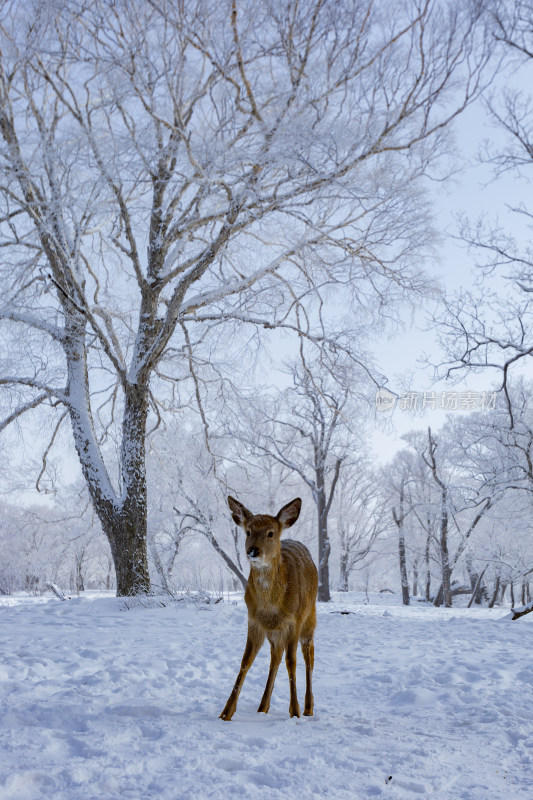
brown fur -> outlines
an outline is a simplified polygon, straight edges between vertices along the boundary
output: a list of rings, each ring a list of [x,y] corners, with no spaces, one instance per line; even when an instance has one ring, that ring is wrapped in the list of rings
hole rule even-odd
[[[248,612],[248,635],[239,673],[230,696],[220,717],[229,722],[235,712],[240,691],[246,675],[266,637],[271,645],[271,664],[265,689],[258,711],[268,713],[275,679],[284,651],[289,678],[290,694],[289,716],[300,716],[296,685],[296,654],[299,640],[306,665],[306,687],[304,715],[313,716],[312,674],[314,661],[314,647],[313,638],[316,625],[316,601],[318,578],[316,567],[308,550],[302,543],[291,540],[279,541],[283,530],[297,522],[302,502],[298,497],[282,508],[276,516],[254,515],[232,497],[227,497],[234,522],[246,531],[246,551],[251,567],[245,595]]]

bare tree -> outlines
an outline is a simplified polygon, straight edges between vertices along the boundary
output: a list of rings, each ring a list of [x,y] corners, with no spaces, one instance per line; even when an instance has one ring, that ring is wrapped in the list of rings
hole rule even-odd
[[[355,417],[360,418],[354,411],[346,379],[336,380],[326,372],[321,374],[314,364],[311,369],[303,356],[300,360],[293,363],[290,368],[293,385],[267,402],[265,396],[255,403],[255,413],[249,414],[245,425],[236,428],[236,434],[252,456],[263,456],[301,478],[310,491],[316,509],[319,588],[318,599],[325,602],[330,601],[329,559],[331,548],[328,521],[342,467],[349,462],[357,443],[355,437],[350,438],[348,432]]]
[[[451,580],[452,568],[450,562],[448,535],[450,512],[449,488],[447,482],[443,477],[436,458],[437,442],[429,427],[428,430],[428,441],[427,450],[422,453],[422,459],[430,471],[433,480],[438,488],[440,496],[439,537],[439,548],[441,561],[442,579],[442,592],[446,607],[452,607]]]
[[[172,573],[183,542],[190,532],[190,527],[186,524],[186,520],[177,511],[177,519],[170,530],[167,524],[164,529],[156,532],[149,532],[149,549],[162,591],[166,594],[173,594]]]
[[[66,590],[79,592],[89,588],[104,588],[106,578],[106,571],[102,564],[102,558],[108,554],[109,548],[87,498],[80,498],[75,490],[56,496],[54,504],[49,506],[14,507],[6,504],[2,507],[3,528],[0,537],[2,556],[0,568],[0,593],[11,593],[16,590],[36,593],[44,591],[48,582],[56,583]]]
[[[246,589],[247,579],[242,570],[242,566],[236,562],[238,560],[228,553],[221,544],[215,532],[215,528],[220,525],[221,520],[211,515],[207,517],[200,505],[189,496],[185,494],[184,497],[187,502],[188,511],[181,511],[176,508],[176,513],[178,517],[186,526],[191,532],[203,535],[211,545],[240,583],[243,589]]]
[[[431,599],[431,592],[433,546],[437,539],[438,521],[433,514],[432,503],[434,490],[432,486],[419,475],[416,487],[417,501],[414,505],[412,510],[422,534],[422,546],[418,545],[413,558],[413,596],[418,593],[419,568],[421,560],[424,566],[424,597],[427,602]]]
[[[484,534],[474,551],[472,544],[502,497],[502,488],[495,469],[486,469],[479,451],[478,429],[469,430],[468,419],[449,419],[437,435],[429,427],[427,433],[413,432],[405,436],[410,448],[398,453],[392,463],[382,470],[387,502],[398,530],[398,547],[403,603],[409,602],[409,565],[413,570],[413,593],[418,590],[419,566],[421,562],[425,565],[425,597],[438,605],[451,606],[454,594],[473,591],[478,579],[476,564],[480,556],[485,564],[492,559],[492,541]],[[469,590],[451,579],[458,566],[466,567],[472,585]],[[434,564],[441,586],[436,591],[430,592]],[[488,416],[484,415],[484,424],[488,425]],[[491,523],[495,524],[496,517],[491,517]]]
[[[479,480],[473,480],[463,468],[449,430],[443,432],[438,440],[429,426],[427,434],[427,442],[423,447],[421,438],[418,443],[419,456],[427,469],[429,478],[435,485],[438,498],[433,512],[437,522],[437,541],[441,573],[441,585],[433,600],[437,606],[444,602],[446,607],[452,607],[452,573],[466,549],[472,535],[487,512],[491,509],[497,498],[497,492],[483,474]],[[453,525],[460,538],[452,556],[450,549],[451,529]],[[411,443],[417,447],[416,437],[411,437]]]
[[[340,545],[340,560],[339,591],[348,591],[350,576],[354,570],[368,563],[377,540],[390,529],[390,516],[383,497],[383,490],[378,476],[360,461],[342,470],[339,480],[335,508],[335,516]]]
[[[398,541],[398,558],[403,605],[410,605],[410,598],[408,572],[406,538],[406,520],[413,515],[413,502],[411,498],[411,484],[414,480],[416,468],[411,454],[405,451],[400,451],[387,471],[387,486],[386,491],[389,509],[397,529]]]
[[[0,381],[7,404],[1,428],[37,407],[52,409],[56,422],[49,450],[61,425],[68,421],[92,502],[111,547],[119,596],[149,590],[147,550],[146,435],[177,390],[175,382],[189,375],[196,381],[197,353],[208,326],[236,323],[298,330],[318,345],[329,337],[331,346],[346,347],[346,340],[326,333],[319,303],[326,286],[353,289],[353,299],[364,309],[369,293],[381,299],[422,288],[423,280],[411,266],[427,244],[430,228],[421,195],[421,179],[442,153],[446,126],[477,94],[486,57],[482,4],[410,0],[391,11],[389,2],[328,0],[265,2],[243,5],[235,0],[168,0],[118,4],[100,0],[37,0],[29,6],[9,0],[0,9],[0,227],[3,336],[6,343]],[[104,449],[114,436],[116,448]]]
[[[530,523],[533,494],[533,419],[531,413],[531,383],[524,380],[515,380],[506,384],[507,402],[491,412],[490,416],[479,414],[471,414],[468,421],[468,437],[464,437],[462,459],[469,469],[483,475],[493,488],[495,497],[501,506],[493,516],[493,526],[487,549],[492,567],[488,574],[493,576],[494,586],[492,605],[496,602],[500,589],[522,583],[524,594],[527,594],[527,583],[532,572],[531,549],[533,542]]]
[[[201,427],[186,433],[174,422],[162,429],[151,438],[151,451],[148,458],[148,479],[152,501],[149,516],[149,537],[153,562],[162,588],[167,593],[174,592],[175,580],[172,573],[185,540],[194,537],[206,540],[244,589],[247,581],[241,559],[242,542],[228,513],[226,496],[230,490],[230,480],[242,484],[242,475],[236,476],[237,468],[232,465],[227,441],[217,441],[217,460],[208,448]],[[188,455],[186,462],[179,448],[184,448]]]
[[[477,259],[483,286],[477,293],[463,293],[446,301],[444,312],[439,321],[442,338],[449,357],[448,373],[488,371],[497,377],[506,400],[510,426],[514,426],[514,411],[511,396],[511,379],[518,365],[529,361],[533,355],[533,245],[529,239],[533,212],[513,197],[510,208],[517,222],[524,222],[522,242],[509,232],[509,226],[483,219],[473,223],[466,215],[462,220],[460,235]],[[490,120],[505,134],[505,145],[488,145],[481,159],[493,167],[495,179],[507,172],[524,178],[533,162],[533,109],[531,93],[506,80],[501,88],[492,90],[485,103]],[[499,41],[514,73],[517,66],[533,66],[533,5],[530,0],[517,0],[511,3],[492,0],[486,6],[495,23],[494,34]],[[491,289],[490,276],[498,278],[499,284]]]

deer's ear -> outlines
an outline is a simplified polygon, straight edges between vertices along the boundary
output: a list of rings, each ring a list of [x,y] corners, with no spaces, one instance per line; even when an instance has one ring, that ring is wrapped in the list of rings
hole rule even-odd
[[[242,505],[241,503],[230,496],[227,497],[228,504],[232,513],[232,517],[235,523],[241,527],[245,527],[246,522],[253,516],[251,512]]]
[[[300,498],[296,498],[283,507],[278,513],[276,518],[283,529],[292,526],[297,520],[299,516],[302,502]]]

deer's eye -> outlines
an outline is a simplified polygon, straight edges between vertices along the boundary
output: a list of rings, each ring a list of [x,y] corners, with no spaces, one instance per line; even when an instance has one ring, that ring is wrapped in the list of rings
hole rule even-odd
[[[246,532],[246,536],[249,537],[251,532],[249,531],[251,530],[247,530]]]
[[[271,531],[269,531],[267,535],[269,537],[267,538],[272,538],[273,536],[273,532]]]

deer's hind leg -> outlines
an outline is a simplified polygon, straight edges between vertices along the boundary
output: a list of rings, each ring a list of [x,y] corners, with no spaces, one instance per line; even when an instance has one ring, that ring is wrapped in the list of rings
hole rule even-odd
[[[314,663],[314,643],[312,639],[301,640],[301,646],[306,668],[306,686],[304,710],[304,716],[313,716],[313,712],[314,700],[312,690],[312,675]]]
[[[296,676],[297,647],[299,639],[295,638],[288,641],[286,649],[286,664],[289,677],[290,699],[289,711],[291,717],[295,716],[300,717],[300,709],[297,697]]]
[[[312,676],[314,665],[314,631],[316,624],[316,613],[313,608],[313,613],[302,629],[300,637],[302,652],[306,668],[306,688],[304,710],[304,716],[313,716],[314,701],[312,689]]]

